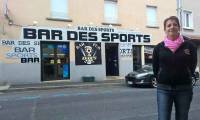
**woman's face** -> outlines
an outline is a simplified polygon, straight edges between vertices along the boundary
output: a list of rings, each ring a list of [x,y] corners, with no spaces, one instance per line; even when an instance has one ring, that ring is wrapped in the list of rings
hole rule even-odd
[[[167,37],[173,40],[175,40],[179,35],[180,28],[175,20],[168,20],[166,23],[165,30],[165,34],[166,32]]]

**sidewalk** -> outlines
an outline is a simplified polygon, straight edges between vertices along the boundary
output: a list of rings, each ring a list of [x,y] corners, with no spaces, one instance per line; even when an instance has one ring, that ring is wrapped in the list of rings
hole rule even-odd
[[[0,92],[15,92],[20,91],[37,90],[45,90],[52,89],[67,88],[84,87],[100,86],[113,85],[119,85],[124,83],[124,80],[122,79],[115,79],[113,80],[96,81],[94,82],[78,82],[62,81],[57,81],[45,82],[39,83],[27,84],[11,85],[8,87],[7,85],[7,89],[5,86],[0,86]]]

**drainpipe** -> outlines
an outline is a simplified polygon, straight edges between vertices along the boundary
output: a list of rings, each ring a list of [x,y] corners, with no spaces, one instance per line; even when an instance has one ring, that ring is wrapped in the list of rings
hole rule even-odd
[[[145,65],[145,61],[144,50],[144,45],[142,45],[141,48],[141,62],[142,66]]]
[[[179,19],[181,28],[180,29],[182,33],[183,31],[183,26],[182,28],[183,23],[182,14],[182,0],[177,0],[177,15]]]
[[[3,8],[2,6],[3,10],[2,9],[3,12],[4,17],[5,16],[8,15],[8,7],[7,6],[8,0],[4,0],[3,3]]]
[[[2,25],[2,34],[5,35],[6,34],[5,30],[5,26],[3,22]]]
[[[5,35],[6,34],[5,29],[5,24],[4,21],[5,23],[4,19],[6,18],[7,15],[8,17],[8,7],[7,6],[8,0],[3,0],[2,9],[2,20],[3,18],[2,23],[2,34]]]

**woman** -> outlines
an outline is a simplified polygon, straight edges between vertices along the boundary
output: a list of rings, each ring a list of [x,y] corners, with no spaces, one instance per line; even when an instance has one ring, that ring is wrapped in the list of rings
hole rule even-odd
[[[182,36],[180,34],[180,26],[178,18],[174,16],[172,16],[164,20],[164,29],[166,36],[165,36],[163,41],[156,46],[153,52],[153,68],[154,74],[157,79],[158,86],[157,87],[157,94],[158,116],[158,120],[170,120],[171,118],[171,113],[173,104],[174,104],[176,113],[175,112],[175,116],[176,120],[188,120],[188,115],[191,101],[192,101],[193,92],[192,81],[192,76],[195,70],[195,69],[197,62],[197,53],[196,48],[190,41],[184,40]]]

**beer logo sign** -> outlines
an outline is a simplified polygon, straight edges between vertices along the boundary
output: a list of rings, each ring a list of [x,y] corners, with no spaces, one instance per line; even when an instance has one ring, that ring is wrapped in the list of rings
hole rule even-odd
[[[101,64],[101,43],[96,43],[92,42],[94,43],[88,42],[76,42],[75,45],[76,62],[76,65],[86,65]]]

